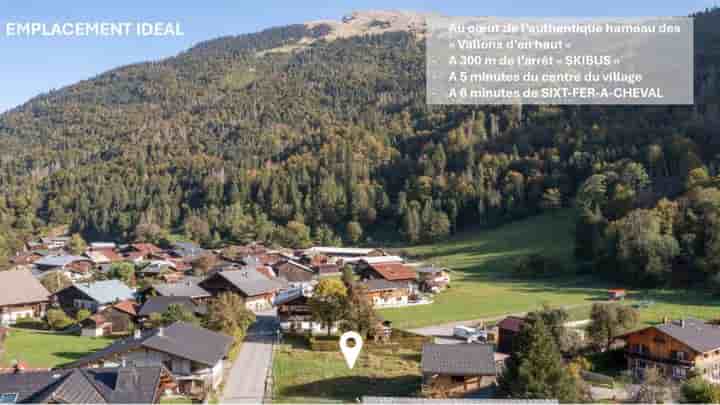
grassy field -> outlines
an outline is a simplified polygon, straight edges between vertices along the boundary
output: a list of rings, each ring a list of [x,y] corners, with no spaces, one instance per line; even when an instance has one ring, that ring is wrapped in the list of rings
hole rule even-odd
[[[276,349],[273,365],[274,402],[343,402],[354,401],[364,395],[397,396],[411,396],[419,393],[421,381],[419,366],[420,353],[411,351],[401,351],[395,354],[368,354],[365,349],[352,370],[348,368],[340,352],[315,352],[308,350],[304,343],[298,340],[289,340],[289,343],[281,345]]]
[[[93,338],[40,332],[18,329],[11,329],[10,333],[5,342],[5,351],[0,360],[0,364],[5,367],[11,366],[14,360],[22,361],[34,368],[49,368],[73,361],[110,344],[113,340],[106,338]]]
[[[430,305],[382,310],[382,316],[394,322],[395,327],[411,328],[453,321],[468,320],[536,309],[545,303],[556,305],[590,305],[596,300],[604,299],[608,285],[590,279],[573,276],[539,280],[519,280],[512,278],[509,274],[514,262],[525,255],[537,253],[557,258],[569,266],[573,265],[572,253],[573,241],[572,233],[573,217],[571,211],[562,211],[555,214],[536,217],[506,225],[496,229],[470,232],[458,235],[447,241],[432,245],[414,247],[407,249],[409,254],[420,257],[425,261],[448,267],[452,270],[451,288],[435,297],[435,302]]]
[[[506,225],[496,229],[469,232],[457,235],[448,241],[432,245],[419,246],[406,249],[408,253],[425,261],[448,267],[452,270],[451,288],[435,297],[435,302],[429,305],[382,310],[380,314],[400,328],[413,328],[456,321],[493,317],[537,309],[544,304],[570,307],[571,319],[585,319],[592,304],[605,299],[607,288],[624,286],[609,283],[587,276],[573,275],[549,279],[519,280],[511,276],[511,268],[518,258],[534,253],[555,257],[571,268],[574,264],[572,254],[573,244],[573,212],[566,210],[554,214],[535,217]],[[657,323],[665,316],[675,318],[691,316],[705,319],[720,318],[720,298],[699,291],[669,290],[653,290],[649,291],[630,291],[633,298],[629,303],[648,300],[653,303],[640,311],[642,325]]]

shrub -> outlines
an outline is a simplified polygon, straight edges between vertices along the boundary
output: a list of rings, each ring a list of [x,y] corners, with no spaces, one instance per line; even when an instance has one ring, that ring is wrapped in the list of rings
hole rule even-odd
[[[77,312],[76,317],[77,322],[79,323],[83,321],[91,316],[91,312],[88,310],[86,309],[82,309]]]
[[[47,313],[47,320],[48,324],[52,329],[57,330],[62,330],[68,327],[73,324],[73,320],[63,311],[59,309],[50,309]]]

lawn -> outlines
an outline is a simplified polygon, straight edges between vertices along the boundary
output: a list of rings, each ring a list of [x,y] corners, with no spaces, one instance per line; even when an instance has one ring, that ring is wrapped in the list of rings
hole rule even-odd
[[[76,360],[92,352],[105,347],[113,341],[108,338],[93,338],[33,331],[18,329],[11,329],[5,343],[5,352],[0,360],[0,364],[5,367],[11,366],[14,360],[22,361],[34,368],[50,368]]]
[[[543,280],[519,280],[511,277],[510,271],[515,261],[528,254],[537,253],[557,258],[571,269],[574,263],[572,258],[573,240],[573,212],[567,210],[515,222],[495,229],[462,233],[442,243],[414,247],[406,249],[409,254],[424,261],[447,267],[452,270],[451,288],[435,297],[435,302],[429,305],[382,310],[382,316],[394,322],[394,327],[411,328],[462,320],[469,320],[537,309],[544,303],[567,306],[583,305],[589,307],[595,301],[606,297],[607,284],[588,277],[579,277],[575,275]]]
[[[573,275],[548,279],[518,280],[510,274],[513,265],[518,258],[534,253],[555,257],[569,268],[573,267],[573,229],[574,219],[572,211],[566,210],[552,214],[539,216],[512,223],[495,229],[465,232],[438,244],[412,247],[405,249],[408,254],[421,260],[450,268],[452,272],[451,288],[435,297],[435,303],[428,305],[381,310],[382,317],[394,322],[396,328],[413,328],[456,321],[495,317],[537,309],[544,304],[568,307],[572,319],[585,319],[593,302],[604,300],[610,287],[622,287],[588,276]],[[630,290],[631,299],[625,302],[651,301],[650,305],[640,310],[640,327],[659,322],[665,317],[676,318],[692,316],[703,319],[720,319],[720,298],[697,290]]]
[[[349,370],[340,352],[328,352],[310,351],[303,341],[289,338],[288,342],[277,347],[273,363],[274,402],[314,403],[333,401],[352,402],[364,395],[395,396],[411,396],[419,394],[421,382],[419,365],[420,355],[417,351],[401,350],[397,353],[369,353],[364,349],[354,368]]]

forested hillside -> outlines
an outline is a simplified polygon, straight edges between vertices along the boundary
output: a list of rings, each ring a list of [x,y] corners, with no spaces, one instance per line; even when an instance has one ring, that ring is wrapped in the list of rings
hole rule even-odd
[[[312,243],[361,243],[370,239],[401,237],[410,242],[439,240],[462,227],[494,225],[573,203],[579,190],[591,176],[612,173],[603,203],[586,202],[587,211],[602,215],[601,223],[618,220],[634,209],[653,207],[661,197],[674,198],[685,191],[694,169],[703,168],[709,179],[719,173],[720,139],[717,135],[720,33],[720,11],[712,10],[696,15],[696,107],[610,107],[498,106],[430,107],[425,104],[424,41],[417,32],[398,32],[327,39],[330,25],[296,25],[205,42],[175,57],[159,62],[126,66],[36,98],[0,117],[0,254],[13,252],[22,240],[61,223],[91,238],[156,241],[178,232],[207,245],[258,240],[300,246]],[[598,251],[590,249],[583,257],[593,259]]]

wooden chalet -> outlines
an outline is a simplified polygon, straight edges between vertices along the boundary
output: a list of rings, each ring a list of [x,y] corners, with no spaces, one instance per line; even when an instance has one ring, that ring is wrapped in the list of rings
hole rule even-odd
[[[44,316],[49,302],[50,293],[45,288],[32,274],[29,270],[9,270],[0,272],[0,285],[4,286],[2,294],[0,294],[0,324],[6,325],[15,323],[18,319],[25,318],[36,318]]]
[[[393,306],[401,306],[409,304],[410,291],[404,283],[388,281],[383,279],[371,279],[364,282],[357,284],[365,289],[366,295],[375,308],[379,308]]]
[[[231,271],[221,271],[215,273],[199,283],[199,286],[214,296],[218,295],[225,292],[237,294],[244,299],[246,307],[251,310],[263,310],[271,308],[276,294],[281,288],[286,287],[284,283],[277,279],[271,279],[260,273],[254,270],[235,270]]]
[[[448,398],[461,397],[482,392],[484,390],[491,390],[497,380],[497,365],[492,345],[480,344],[425,344],[423,347],[421,365],[423,377],[423,388],[431,397]]]
[[[655,368],[668,378],[679,379],[685,379],[691,369],[710,382],[720,383],[720,327],[692,318],[686,318],[678,320],[666,322],[622,335],[618,338],[625,341],[625,355],[629,371],[636,377],[643,378],[646,369]]]

